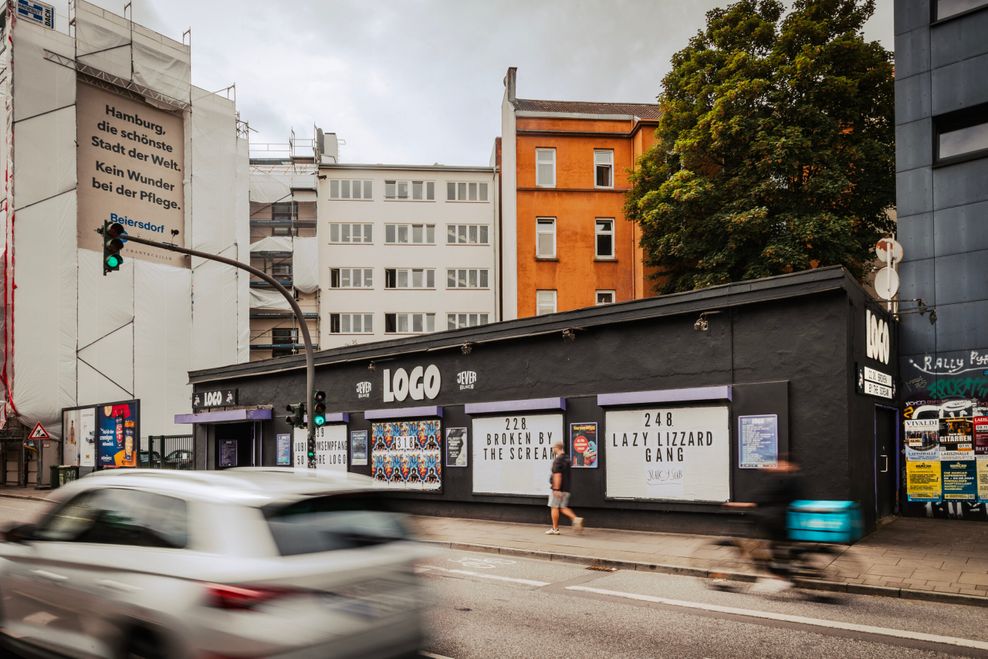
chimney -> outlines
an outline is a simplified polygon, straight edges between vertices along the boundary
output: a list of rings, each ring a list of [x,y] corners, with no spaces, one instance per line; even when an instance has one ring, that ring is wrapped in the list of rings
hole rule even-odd
[[[509,102],[514,103],[516,99],[516,79],[517,67],[509,67],[504,80],[504,84],[507,90],[507,97]]]

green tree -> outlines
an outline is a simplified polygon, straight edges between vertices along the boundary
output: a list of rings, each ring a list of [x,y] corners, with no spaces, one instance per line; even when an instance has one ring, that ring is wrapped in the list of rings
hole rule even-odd
[[[893,226],[886,213],[894,202],[894,100],[892,55],[878,43],[864,41],[861,27],[874,11],[874,0],[796,0],[788,14],[780,0],[742,0],[707,13],[707,27],[692,38],[688,46],[674,55],[659,98],[662,113],[654,146],[643,155],[634,174],[625,212],[642,226],[642,244],[648,264],[656,267],[663,292],[672,292],[842,263],[859,278],[865,273],[875,242]]]

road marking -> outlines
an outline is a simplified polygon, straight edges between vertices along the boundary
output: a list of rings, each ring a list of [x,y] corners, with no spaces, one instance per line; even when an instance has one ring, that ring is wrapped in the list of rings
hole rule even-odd
[[[442,572],[468,576],[485,579],[509,582],[538,587],[543,587],[549,585],[549,582],[540,581],[489,574],[480,573],[464,570],[443,568],[436,566],[421,566],[422,571],[428,571],[437,570]]]
[[[453,659],[452,657],[424,651],[420,651],[419,654],[420,656],[425,657],[432,659]]]
[[[988,650],[988,642],[903,630],[827,620],[777,613],[686,601],[584,586],[568,586],[567,590],[593,593],[666,605],[778,621],[886,636],[902,639],[907,639],[954,646]]]
[[[499,566],[512,565],[516,563],[516,561],[509,559],[476,557],[468,556],[469,557],[453,558],[447,559],[451,562],[458,563],[464,567],[479,569],[493,569]]]

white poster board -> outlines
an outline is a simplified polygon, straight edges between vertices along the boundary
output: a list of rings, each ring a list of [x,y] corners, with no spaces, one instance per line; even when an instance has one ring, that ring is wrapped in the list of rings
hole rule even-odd
[[[348,459],[347,434],[347,427],[343,424],[333,424],[316,428],[315,434],[316,444],[316,468],[337,471],[346,472]],[[295,467],[307,467],[307,430],[296,428],[293,432]]]
[[[84,408],[80,410],[80,415],[79,435],[80,439],[79,460],[79,465],[83,467],[94,467],[96,459],[96,412],[95,408]]]
[[[728,501],[730,494],[730,445],[729,412],[727,406],[681,408],[659,408],[613,411],[606,412],[606,494],[607,498],[719,502]]]
[[[473,422],[472,458],[473,464],[473,493],[478,494],[548,495],[550,474],[553,457],[551,448],[554,443],[563,441],[563,414],[550,414],[507,415],[475,418]]]

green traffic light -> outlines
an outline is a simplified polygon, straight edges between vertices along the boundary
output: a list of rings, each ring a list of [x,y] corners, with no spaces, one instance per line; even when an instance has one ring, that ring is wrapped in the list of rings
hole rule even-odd
[[[316,414],[313,419],[315,426],[319,427],[323,426],[326,422],[325,416],[320,414]]]
[[[106,258],[106,263],[107,267],[112,268],[118,268],[121,263],[121,259],[115,255],[111,255]]]
[[[308,453],[308,457],[311,458],[312,458],[316,455],[315,454],[313,451],[309,451]]]

